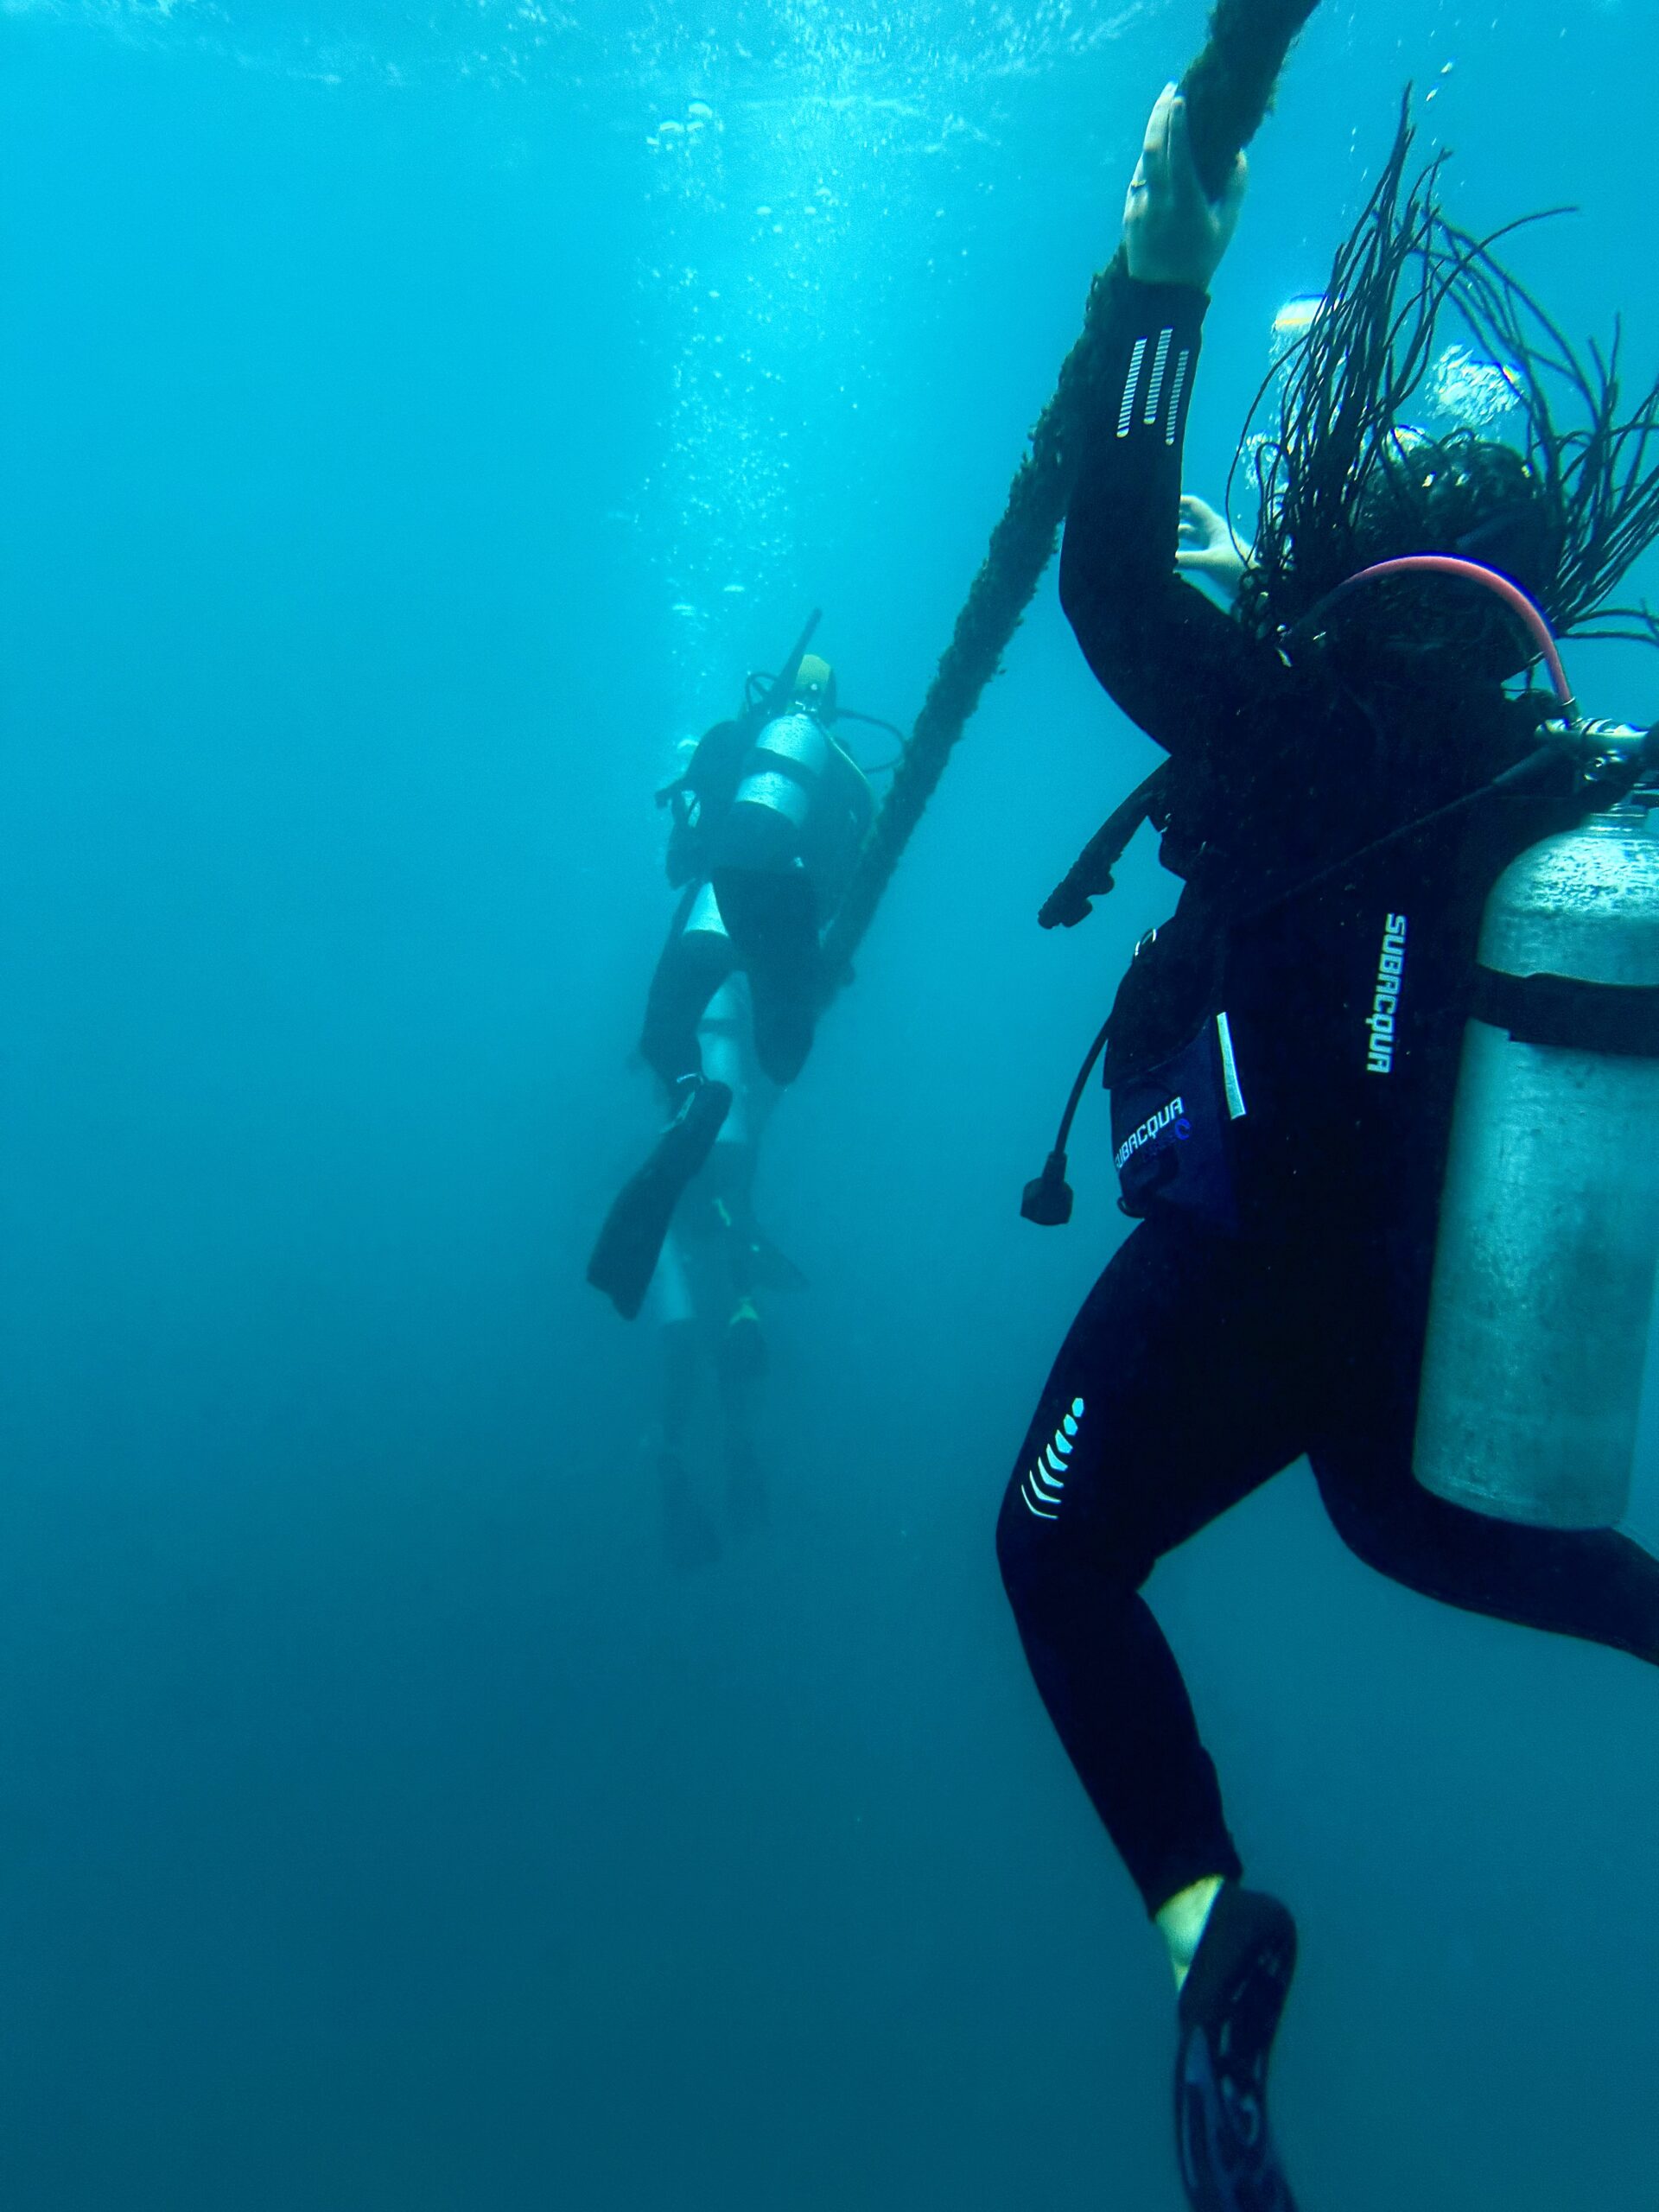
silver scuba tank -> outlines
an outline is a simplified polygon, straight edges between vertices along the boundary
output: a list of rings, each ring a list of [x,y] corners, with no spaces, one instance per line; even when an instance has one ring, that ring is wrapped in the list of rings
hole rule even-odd
[[[1511,863],[1491,892],[1483,920],[1475,1012],[1466,1028],[1437,1246],[1414,1457],[1417,1480],[1439,1497],[1512,1522],[1566,1529],[1611,1526],[1628,1506],[1659,1249],[1659,836],[1651,794],[1538,843]]]
[[[735,1146],[752,1147],[760,1134],[755,1089],[764,1083],[754,1066],[748,1039],[752,1023],[747,980],[740,972],[729,977],[713,995],[696,1029],[706,1077],[727,1084],[734,1098],[715,1141],[713,1160],[716,1163]],[[710,1268],[704,1239],[689,1238],[677,1216],[668,1233],[650,1286],[651,1315],[658,1326],[665,1328],[694,1321],[709,1299]],[[696,896],[685,925],[685,933],[727,934],[713,891],[705,884]]]
[[[715,1144],[746,1145],[752,1141],[751,1108],[754,1071],[747,1045],[751,1026],[747,980],[741,973],[730,976],[710,1001],[697,1030],[706,1077],[726,1084],[733,1093],[733,1103],[720,1130]]]
[[[799,855],[807,824],[825,777],[830,753],[830,741],[813,717],[804,710],[791,710],[769,721],[760,732],[747,756],[721,843],[721,864],[772,871],[788,867]]]

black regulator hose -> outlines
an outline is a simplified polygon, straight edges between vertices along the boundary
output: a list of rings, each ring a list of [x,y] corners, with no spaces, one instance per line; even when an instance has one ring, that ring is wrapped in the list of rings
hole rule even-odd
[[[1020,1209],[1022,1217],[1043,1227],[1065,1225],[1071,1217],[1074,1194],[1066,1179],[1067,1151],[1071,1131],[1085,1089],[1109,1039],[1109,1020],[1102,1026],[1078,1070],[1060,1121],[1058,1135],[1040,1174],[1025,1185]]]

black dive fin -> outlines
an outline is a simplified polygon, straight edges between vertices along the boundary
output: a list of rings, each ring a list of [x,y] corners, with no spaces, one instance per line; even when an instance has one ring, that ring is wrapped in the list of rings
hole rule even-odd
[[[725,1084],[702,1079],[686,1086],[687,1095],[647,1160],[623,1188],[611,1206],[586,1268],[588,1281],[608,1296],[624,1319],[633,1319],[642,1306],[678,1200],[706,1160],[732,1103],[733,1093]]]
[[[801,1291],[808,1287],[806,1275],[772,1239],[759,1230],[752,1231],[749,1239],[749,1265],[751,1278],[754,1288],[778,1291]]]
[[[1268,2063],[1296,1963],[1296,1930],[1289,1912],[1278,1900],[1227,1884],[1218,1894],[1179,2002],[1179,2037],[1174,2086],[1177,2144],[1182,2177],[1192,2212],[1296,2212],[1274,2148],[1267,2115]]]

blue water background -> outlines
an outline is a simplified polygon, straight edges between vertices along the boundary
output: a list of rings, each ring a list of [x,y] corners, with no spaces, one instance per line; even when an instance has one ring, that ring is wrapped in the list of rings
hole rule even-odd
[[[1168,1972],[1036,1706],[996,1585],[989,1536],[1001,1483],[1054,1344],[1119,1230],[1098,1104],[1077,1148],[1077,1222],[1058,1237],[1015,1217],[1103,995],[1173,887],[1139,853],[1109,912],[1055,942],[1034,906],[1151,751],[1101,700],[1045,588],[772,1135],[762,1209],[812,1286],[773,1314],[771,1531],[696,1579],[663,1565],[646,1463],[652,1349],[582,1285],[581,1255],[654,1116],[629,1051],[668,906],[652,788],[818,602],[848,700],[902,722],[913,714],[1116,223],[1144,110],[1196,43],[1198,4],[661,7],[0,0],[0,672],[4,701],[0,1073],[0,2192],[15,2212],[886,2212],[1177,2211],[1166,2107]],[[1305,1471],[1288,1475],[1160,1573],[1154,1597],[1186,1667],[1254,1873],[1295,1901],[1306,1950],[1277,2071],[1277,2119],[1307,2212],[1630,2212],[1658,2203],[1656,1680],[1628,1661],[1440,1611],[1365,1573],[1325,1528]],[[1471,225],[1574,201],[1515,256],[1573,334],[1624,321],[1636,380],[1659,358],[1646,113],[1659,36],[1636,0],[1325,5],[1287,83],[1211,321],[1189,476],[1216,493],[1282,299],[1318,283],[1416,78]],[[1605,647],[1572,658],[1599,711],[1659,715],[1659,663]]]

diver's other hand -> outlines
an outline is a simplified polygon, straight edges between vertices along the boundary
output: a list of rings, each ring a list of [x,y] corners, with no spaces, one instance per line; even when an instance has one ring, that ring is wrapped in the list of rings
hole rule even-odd
[[[1183,493],[1180,501],[1176,568],[1184,574],[1203,576],[1232,600],[1236,598],[1247,565],[1248,556],[1227,519],[1198,497]]]
[[[1219,200],[1211,202],[1205,189],[1192,151],[1188,106],[1178,86],[1171,85],[1160,95],[1147,122],[1142,149],[1126,198],[1122,239],[1130,276],[1142,282],[1207,289],[1236,228],[1246,185],[1247,167],[1242,153]]]

